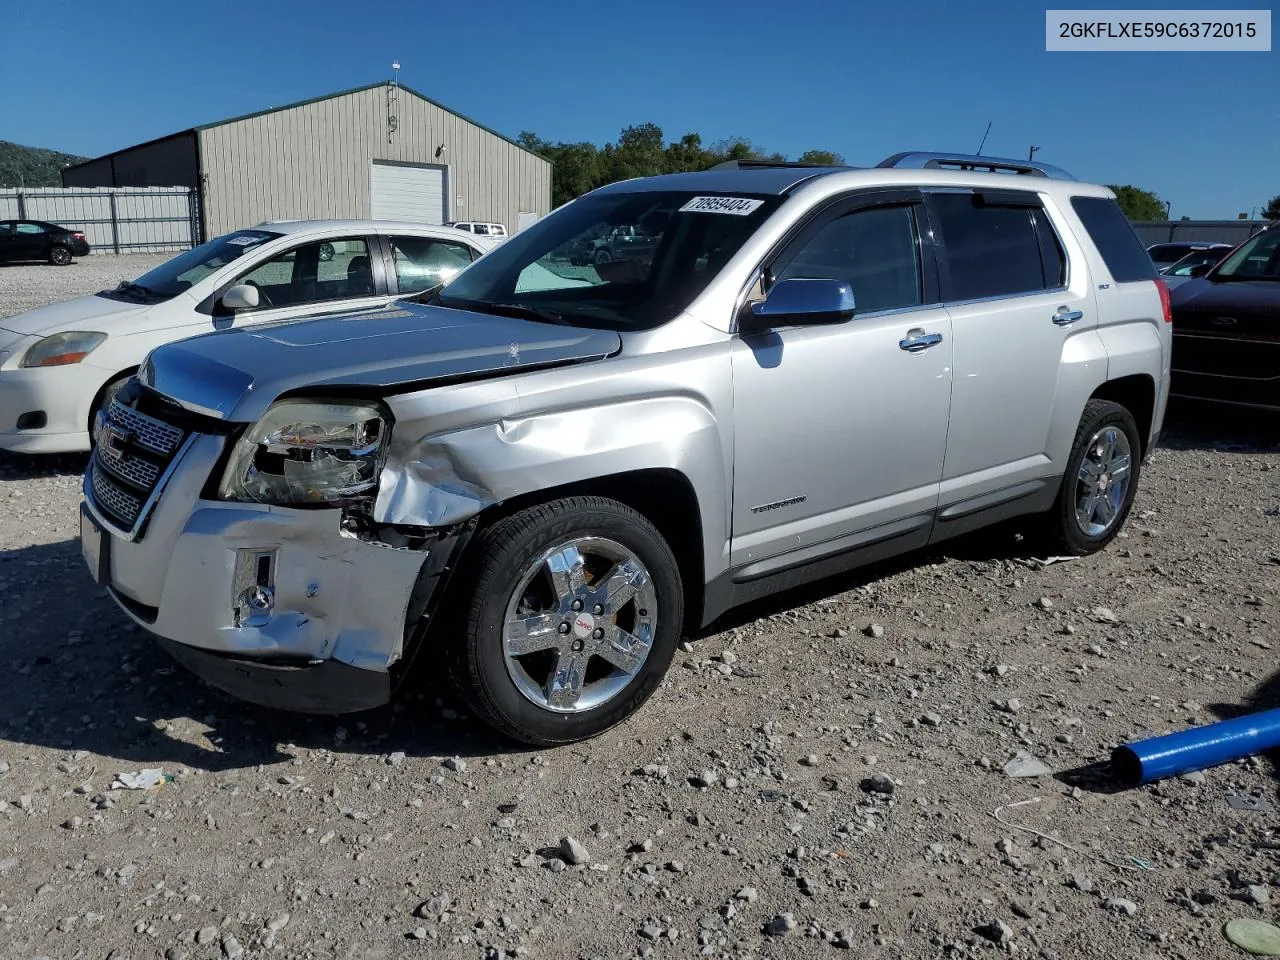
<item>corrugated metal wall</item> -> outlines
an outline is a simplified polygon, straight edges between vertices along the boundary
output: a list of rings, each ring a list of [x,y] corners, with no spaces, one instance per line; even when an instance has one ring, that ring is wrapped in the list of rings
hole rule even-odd
[[[370,181],[372,160],[446,165],[446,220],[498,220],[513,230],[522,211],[544,215],[550,211],[551,165],[543,159],[401,88],[396,103],[397,129],[388,143],[388,88],[381,86],[198,130],[202,169],[206,176],[204,203],[208,237],[271,219],[351,217],[370,217]]]
[[[1266,221],[1223,220],[1219,221],[1191,221],[1135,222],[1133,227],[1144,246],[1168,242],[1221,242],[1237,245],[1266,227]]]
[[[95,187],[124,186],[128,187],[175,186],[195,187],[198,183],[198,170],[195,135],[192,130],[119,151],[63,171],[62,178],[65,187]]]

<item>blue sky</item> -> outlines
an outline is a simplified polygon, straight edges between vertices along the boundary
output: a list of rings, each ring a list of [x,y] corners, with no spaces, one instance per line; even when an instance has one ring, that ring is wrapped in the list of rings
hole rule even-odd
[[[445,4],[408,1],[388,5],[332,0],[215,5],[145,0],[4,0],[5,65],[0,107],[0,138],[92,156],[207,122],[384,79],[398,58],[403,83],[510,136],[529,129],[550,140],[606,142],[627,125],[655,121],[670,140],[695,130],[708,142],[737,134],[793,157],[809,147],[835,150],[857,165],[870,165],[903,148],[975,151],[989,120],[993,122],[984,154],[1025,157],[1030,143],[1042,147],[1036,158],[1062,166],[1084,180],[1137,184],[1172,202],[1173,217],[1230,218],[1280,193],[1280,52],[1260,53],[1046,53],[1043,4],[1004,0],[969,7],[944,2],[865,4],[843,0],[644,0],[509,0]]]

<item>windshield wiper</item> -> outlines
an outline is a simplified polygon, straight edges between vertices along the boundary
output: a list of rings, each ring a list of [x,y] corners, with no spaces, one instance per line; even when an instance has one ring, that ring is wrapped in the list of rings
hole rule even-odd
[[[153,298],[157,296],[155,292],[150,290],[146,287],[129,280],[122,280],[116,290],[123,292],[127,292],[136,293],[144,297]]]
[[[551,310],[520,304],[509,303],[467,302],[463,308],[480,312],[486,312],[560,325],[573,325],[561,314]]]

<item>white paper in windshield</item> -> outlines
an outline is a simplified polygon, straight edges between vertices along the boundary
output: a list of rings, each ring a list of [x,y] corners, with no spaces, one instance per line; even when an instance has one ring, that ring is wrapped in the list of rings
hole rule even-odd
[[[705,196],[693,198],[680,208],[679,212],[713,213],[746,216],[750,214],[763,204],[764,200],[744,198]]]
[[[247,246],[262,242],[263,237],[252,235],[250,236],[239,236],[228,239],[227,243],[233,245]]]

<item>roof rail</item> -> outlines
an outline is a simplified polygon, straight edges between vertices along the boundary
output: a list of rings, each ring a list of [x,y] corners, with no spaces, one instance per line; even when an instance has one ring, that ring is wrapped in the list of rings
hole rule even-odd
[[[723,170],[789,168],[803,168],[832,169],[834,165],[792,161],[779,161],[752,159],[726,160],[707,169],[714,170]]]
[[[876,166],[880,168],[951,169],[970,171],[1011,172],[1021,175],[1038,176],[1062,180],[1075,180],[1076,178],[1060,168],[1044,163],[975,155],[929,152],[904,152],[890,156]]]

